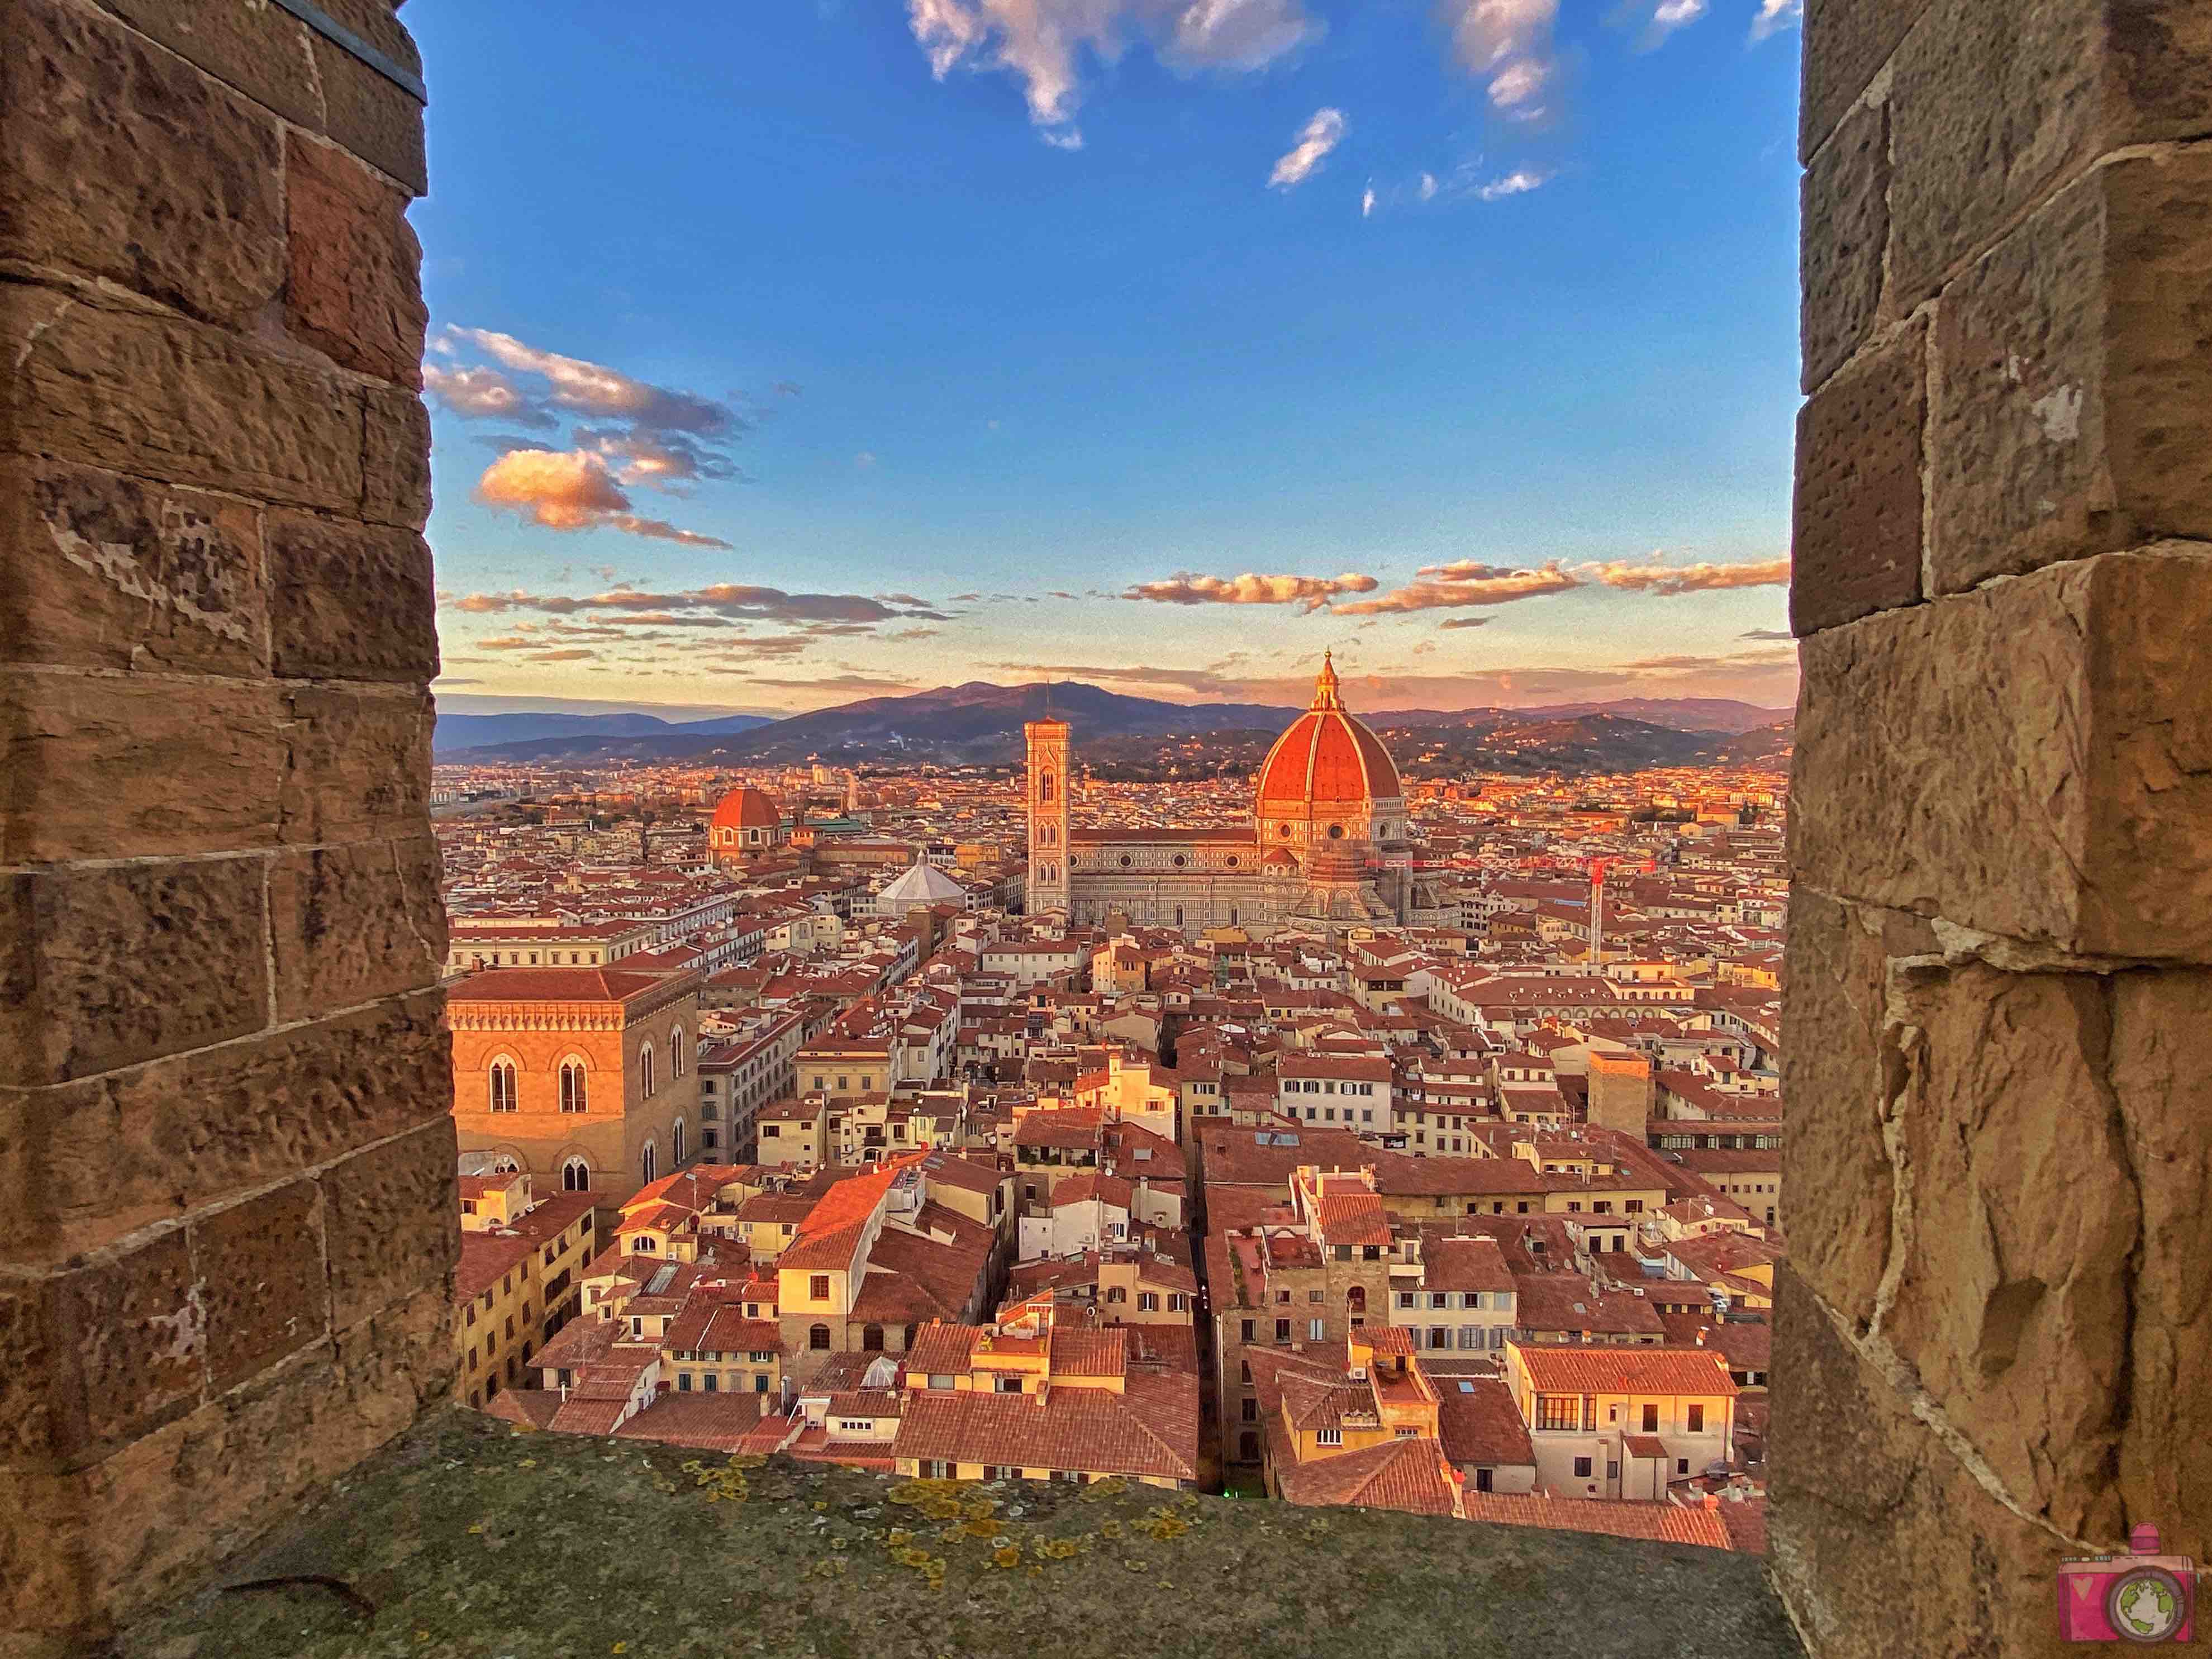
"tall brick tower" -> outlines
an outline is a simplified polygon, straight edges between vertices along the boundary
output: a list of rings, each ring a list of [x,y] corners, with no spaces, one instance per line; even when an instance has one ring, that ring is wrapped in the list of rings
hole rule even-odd
[[[1036,916],[1054,912],[1066,915],[1070,909],[1068,860],[1070,726],[1048,714],[1024,726],[1027,742],[1026,795],[1029,827],[1028,913]]]

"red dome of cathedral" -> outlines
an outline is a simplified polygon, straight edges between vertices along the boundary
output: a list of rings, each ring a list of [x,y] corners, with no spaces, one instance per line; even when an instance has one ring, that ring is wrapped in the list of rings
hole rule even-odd
[[[722,830],[758,829],[775,830],[781,824],[781,811],[771,797],[757,788],[744,786],[725,795],[716,807],[710,826],[710,839]]]
[[[1261,821],[1359,817],[1381,802],[1396,811],[1403,791],[1395,767],[1382,743],[1367,726],[1344,710],[1333,662],[1326,653],[1312,705],[1278,739],[1260,770],[1255,812]]]

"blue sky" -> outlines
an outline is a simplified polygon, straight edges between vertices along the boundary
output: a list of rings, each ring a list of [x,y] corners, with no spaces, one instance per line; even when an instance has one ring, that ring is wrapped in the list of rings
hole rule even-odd
[[[1330,646],[1359,707],[1465,706],[1626,695],[1727,695],[1786,702],[1795,678],[1781,629],[1796,375],[1796,17],[1770,0],[848,0],[410,8],[430,81],[431,193],[412,213],[425,250],[446,692],[781,710],[958,680],[1079,674],[1151,696],[1295,700]]]

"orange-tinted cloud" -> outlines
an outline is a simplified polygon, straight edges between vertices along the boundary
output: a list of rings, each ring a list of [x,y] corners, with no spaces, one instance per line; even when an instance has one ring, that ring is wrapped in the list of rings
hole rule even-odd
[[[1373,592],[1380,585],[1375,577],[1353,572],[1326,578],[1249,573],[1226,578],[1183,572],[1165,580],[1133,586],[1122,595],[1125,599],[1185,605],[1208,604],[1254,605],[1299,605],[1309,613],[1322,608],[1330,599],[1344,594]]]
[[[1582,580],[1553,561],[1534,570],[1462,562],[1425,568],[1418,574],[1425,578],[1376,598],[1334,606],[1334,614],[1353,616],[1382,615],[1439,609],[1494,605],[1569,591],[1583,586]]]
[[[1608,587],[1668,596],[1692,592],[1787,585],[1790,576],[1790,560],[1785,559],[1732,564],[1698,563],[1681,567],[1614,562],[1585,567],[1588,574]]]
[[[630,511],[631,500],[599,457],[586,452],[515,448],[497,458],[479,478],[477,494],[487,505],[516,511],[527,521],[562,532],[605,527],[645,538],[673,541],[686,545],[728,549],[727,541],[680,529],[665,520],[641,517]]]

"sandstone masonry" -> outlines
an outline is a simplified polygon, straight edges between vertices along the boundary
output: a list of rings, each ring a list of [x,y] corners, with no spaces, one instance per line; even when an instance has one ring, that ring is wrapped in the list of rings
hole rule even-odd
[[[2061,1557],[2119,1548],[2133,1524],[2156,1522],[2176,1552],[2212,1555],[2212,1173],[2203,1146],[2212,1113],[2212,681],[2202,657],[2212,631],[2212,9],[2185,0],[1807,0],[1804,126],[1804,411],[1800,426],[1792,617],[1804,647],[1790,842],[1795,884],[1785,1000],[1792,1267],[1780,1279],[1773,1395],[1772,1568],[1814,1655],[2057,1655],[2052,1573]]]
[[[183,1586],[451,1393],[450,1275],[458,1249],[448,1051],[434,976],[447,942],[427,811],[431,678],[435,670],[417,246],[404,215],[424,186],[421,104],[390,76],[279,7],[253,0],[0,0],[0,1190],[11,1219],[0,1255],[1,1654],[71,1653]],[[420,66],[392,0],[320,0],[335,23],[410,73]]]

